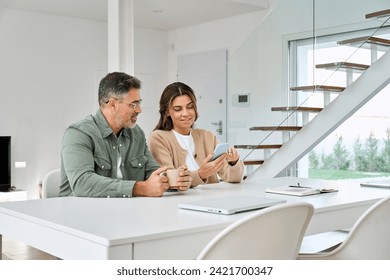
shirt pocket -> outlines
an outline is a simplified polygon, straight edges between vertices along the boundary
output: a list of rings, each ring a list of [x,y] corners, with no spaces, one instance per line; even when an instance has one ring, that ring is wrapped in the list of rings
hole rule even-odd
[[[145,172],[147,164],[147,157],[143,155],[140,156],[135,158],[133,158],[128,160],[129,167],[130,168],[125,170],[126,175],[124,176],[130,180],[134,180],[135,181],[139,180],[141,181],[145,180]]]
[[[112,166],[110,161],[104,158],[98,156],[94,156],[95,168],[95,172],[99,175],[106,176],[104,177],[109,177],[111,172]]]
[[[143,169],[144,171],[147,161],[147,157],[143,155],[141,156],[137,157],[139,158],[131,159],[129,160],[130,166],[135,169]]]

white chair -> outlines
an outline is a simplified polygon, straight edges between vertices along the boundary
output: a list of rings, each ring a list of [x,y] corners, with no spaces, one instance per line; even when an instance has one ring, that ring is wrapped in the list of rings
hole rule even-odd
[[[390,196],[380,200],[368,209],[357,221],[351,229],[345,240],[340,245],[330,252],[323,252],[312,254],[299,254],[298,259],[309,260],[324,260],[328,259],[333,260],[369,260],[367,259],[376,260],[382,259],[385,260],[390,260]]]
[[[309,222],[313,214],[314,209],[311,204],[304,202],[296,202],[277,205],[263,209],[241,219],[230,225],[209,242],[199,255],[197,259],[230,259],[234,260],[253,259],[266,259],[270,260],[280,259],[284,260],[291,259],[296,259],[298,254],[301,243]]]
[[[42,184],[42,198],[45,198],[58,197],[59,195],[61,180],[61,170],[59,169],[55,169],[46,174],[43,179]]]

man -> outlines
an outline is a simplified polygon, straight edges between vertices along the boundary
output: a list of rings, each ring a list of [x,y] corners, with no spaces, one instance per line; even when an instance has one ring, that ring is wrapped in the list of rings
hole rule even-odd
[[[60,196],[114,197],[151,196],[156,197],[161,196],[169,188],[166,176],[160,176],[167,169],[158,165],[152,156],[146,144],[144,132],[136,123],[138,114],[142,112],[140,94],[141,82],[136,78],[121,72],[114,72],[107,75],[100,81],[98,94],[99,108],[95,115],[91,115],[66,129],[63,140],[62,152]],[[179,181],[179,190],[187,190],[191,182],[188,170],[184,167],[180,173]]]

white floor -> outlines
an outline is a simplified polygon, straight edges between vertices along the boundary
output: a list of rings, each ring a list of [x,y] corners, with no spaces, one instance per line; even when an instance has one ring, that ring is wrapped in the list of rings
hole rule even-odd
[[[58,259],[51,255],[18,241],[15,241],[3,236],[2,249],[3,252],[2,257],[3,260],[53,260]]]
[[[332,247],[344,241],[348,233],[348,230],[340,230],[336,231],[326,232],[324,233],[307,236],[304,238],[301,246],[300,253],[314,253],[324,251],[327,249]]]

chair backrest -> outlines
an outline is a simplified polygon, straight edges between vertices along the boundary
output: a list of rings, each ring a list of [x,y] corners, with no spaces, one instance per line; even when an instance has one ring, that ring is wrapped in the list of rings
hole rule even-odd
[[[61,173],[60,169],[55,169],[46,174],[43,179],[42,184],[42,198],[58,197],[59,195],[60,186],[61,182]]]
[[[197,259],[230,259],[234,260],[247,259],[266,259],[271,260],[280,259],[284,260],[291,259],[296,259],[306,230],[309,222],[313,214],[314,209],[311,204],[304,202],[296,202],[277,205],[260,210],[235,222],[222,231],[213,239],[209,243],[202,251]]]
[[[390,196],[380,200],[372,206],[359,218],[350,231],[343,243],[334,250],[328,254],[325,254],[326,259],[342,259],[346,260],[348,259],[369,260],[367,259],[376,260],[390,260]]]

